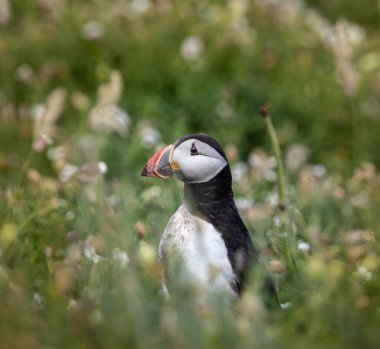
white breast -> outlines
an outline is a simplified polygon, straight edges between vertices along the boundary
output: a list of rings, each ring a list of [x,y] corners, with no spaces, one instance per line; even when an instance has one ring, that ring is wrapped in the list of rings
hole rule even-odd
[[[171,218],[165,230],[160,242],[159,250],[160,260],[167,274],[171,261],[179,261],[182,267],[180,271],[181,275],[174,275],[178,279],[185,280],[193,286],[198,287],[208,292],[220,291],[235,295],[236,293],[232,286],[235,284],[235,276],[228,258],[227,249],[220,233],[215,229],[213,225],[204,220],[192,215],[188,210],[185,204],[182,204]]]

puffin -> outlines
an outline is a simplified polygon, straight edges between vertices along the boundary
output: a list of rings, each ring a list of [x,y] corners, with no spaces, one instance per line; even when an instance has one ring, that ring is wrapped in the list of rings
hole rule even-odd
[[[191,134],[182,137],[156,152],[146,163],[141,172],[141,176],[165,179],[175,177],[184,183],[184,194],[182,203],[170,219],[162,235],[159,246],[159,258],[162,269],[164,289],[170,291],[170,280],[179,276],[174,274],[170,264],[181,264],[181,275],[188,283],[207,294],[222,293],[235,298],[241,294],[252,266],[258,265],[258,252],[254,245],[248,230],[240,216],[234,201],[234,194],[232,188],[232,177],[230,167],[224,151],[218,142],[213,138],[205,134]],[[264,285],[265,295],[269,294],[269,298],[277,298],[277,292],[271,277],[266,277]]]

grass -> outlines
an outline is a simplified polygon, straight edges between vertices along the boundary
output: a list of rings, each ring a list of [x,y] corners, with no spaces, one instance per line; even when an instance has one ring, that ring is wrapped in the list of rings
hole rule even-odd
[[[3,299],[0,314],[0,348],[231,348],[378,347],[380,268],[379,247],[380,162],[378,129],[380,108],[377,11],[363,7],[358,12],[337,4],[328,9],[322,1],[276,4],[265,1],[182,2],[158,1],[39,2],[16,0],[10,3],[10,17],[0,16],[0,290]],[[162,230],[181,201],[182,189],[177,181],[152,181],[138,176],[146,160],[158,148],[187,133],[202,131],[215,136],[226,150],[234,176],[234,190],[239,210],[277,285],[282,308],[267,310],[259,293],[261,277],[254,271],[245,292],[232,308],[218,306],[218,301],[205,307],[195,306],[189,290],[180,290],[167,301],[160,292],[161,280],[157,252]],[[270,145],[258,107],[267,102],[272,103],[271,115],[283,153],[287,198],[286,213],[279,212],[275,166]],[[295,269],[283,249],[289,238]],[[334,22],[341,10],[351,22]],[[323,11],[316,14],[310,4]]]

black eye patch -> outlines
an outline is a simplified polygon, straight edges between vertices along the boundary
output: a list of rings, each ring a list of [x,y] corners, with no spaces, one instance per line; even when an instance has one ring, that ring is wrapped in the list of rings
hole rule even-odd
[[[195,145],[194,143],[193,143],[190,149],[190,155],[195,156],[195,155],[199,155],[198,150]]]

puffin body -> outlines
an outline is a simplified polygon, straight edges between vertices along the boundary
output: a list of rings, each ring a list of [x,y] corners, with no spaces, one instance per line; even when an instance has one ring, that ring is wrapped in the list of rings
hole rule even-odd
[[[149,159],[141,173],[142,176],[165,178],[175,177],[184,182],[184,201],[168,222],[160,242],[159,251],[160,260],[163,270],[165,283],[170,287],[170,280],[176,275],[171,275],[170,263],[178,261],[183,268],[185,279],[191,284],[208,292],[222,292],[234,296],[240,294],[249,269],[257,261],[258,255],[247,229],[241,218],[235,205],[232,187],[232,178],[230,168],[225,153],[217,141],[211,137],[203,134],[195,134],[182,137],[174,143],[160,150]],[[269,289],[272,294],[276,292],[273,283],[269,280]]]
[[[185,203],[183,203],[169,221],[165,229],[160,242],[159,251],[160,260],[165,276],[166,284],[170,279],[167,272],[171,260],[176,260],[181,262],[186,274],[187,281],[194,285],[199,289],[227,293],[235,296],[235,292],[236,277],[228,257],[228,252],[223,239],[221,235],[212,224],[203,219],[192,214],[188,209]]]

